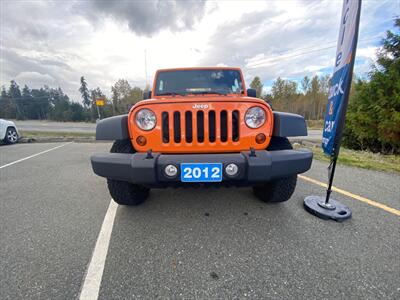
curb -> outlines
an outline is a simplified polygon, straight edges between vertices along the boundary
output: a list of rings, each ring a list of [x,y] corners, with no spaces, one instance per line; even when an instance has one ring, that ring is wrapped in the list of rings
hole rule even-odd
[[[98,142],[100,141],[96,141],[94,137],[92,138],[81,137],[71,138],[60,138],[54,137],[48,138],[44,137],[36,138],[29,138],[21,137],[18,142],[19,143],[42,143],[61,142],[72,142],[85,143],[83,142],[92,143]]]

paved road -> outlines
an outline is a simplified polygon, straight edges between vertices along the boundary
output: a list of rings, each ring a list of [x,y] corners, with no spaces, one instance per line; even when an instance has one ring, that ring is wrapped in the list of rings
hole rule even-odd
[[[300,137],[294,137],[293,140],[304,140],[309,141],[316,142],[320,143],[322,140],[322,130],[316,129],[309,129],[308,132],[308,136]]]
[[[96,124],[92,123],[76,122],[61,122],[45,121],[30,120],[26,121],[14,121],[16,124],[19,130],[34,131],[60,132],[69,132],[90,133],[95,132]]]
[[[289,202],[277,205],[267,205],[254,198],[250,189],[180,189],[154,190],[147,202],[137,208],[118,207],[116,214],[99,293],[99,299],[156,298],[201,298],[334,299],[339,298],[380,299],[400,299],[400,262],[398,255],[400,249],[399,216],[337,193],[332,196],[353,208],[353,218],[343,223],[323,221],[308,214],[302,207],[302,199],[309,194],[323,195],[323,188],[300,179],[295,193]],[[21,144],[0,147],[0,225],[1,230],[0,265],[0,299],[72,299],[78,297],[110,200],[104,179],[95,176],[91,170],[89,159],[90,153],[107,151],[111,145],[105,143],[65,144]],[[400,176],[339,166],[335,183],[339,187],[400,210]],[[326,179],[326,164],[315,161],[311,170],[303,175],[322,181]],[[7,167],[2,166],[49,149],[54,149]]]

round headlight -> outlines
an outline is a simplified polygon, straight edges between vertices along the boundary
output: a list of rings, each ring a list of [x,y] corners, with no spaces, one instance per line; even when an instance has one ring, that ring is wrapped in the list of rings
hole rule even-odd
[[[156,123],[156,117],[154,113],[150,110],[145,108],[140,110],[136,113],[136,123],[139,128],[146,131],[151,130],[155,127]]]
[[[266,117],[265,110],[260,107],[256,106],[248,109],[245,115],[245,122],[247,126],[254,129],[260,127],[265,123]]]

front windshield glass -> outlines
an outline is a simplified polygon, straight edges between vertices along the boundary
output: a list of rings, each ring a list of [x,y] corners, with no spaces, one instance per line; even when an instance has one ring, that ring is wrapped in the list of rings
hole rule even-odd
[[[156,82],[156,89],[155,94],[159,96],[164,95],[175,95],[198,94],[222,94],[243,93],[243,86],[239,70],[217,69],[205,69],[203,70],[183,70],[163,71],[158,74]]]

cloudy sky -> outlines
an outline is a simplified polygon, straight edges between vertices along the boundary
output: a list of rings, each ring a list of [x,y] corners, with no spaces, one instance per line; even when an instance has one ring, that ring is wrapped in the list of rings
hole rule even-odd
[[[6,85],[13,78],[21,85],[27,84],[31,87],[39,87],[45,84],[53,87],[60,86],[74,101],[81,101],[78,90],[80,76],[85,76],[90,88],[100,87],[109,96],[111,85],[120,78],[125,78],[133,85],[144,87],[147,80],[150,84],[156,69],[170,67],[227,65],[243,67],[247,83],[257,74],[261,77],[267,91],[277,76],[297,80],[306,75],[331,74],[334,58],[342,5],[342,1],[291,1],[287,0],[275,1],[157,1],[93,0],[79,1],[1,0],[0,49],[0,85]],[[400,0],[364,0],[362,9],[359,42],[357,53],[356,74],[364,77],[374,60],[376,51],[386,30],[393,28],[393,18],[400,13]],[[147,57],[147,79],[145,65],[145,52]]]

